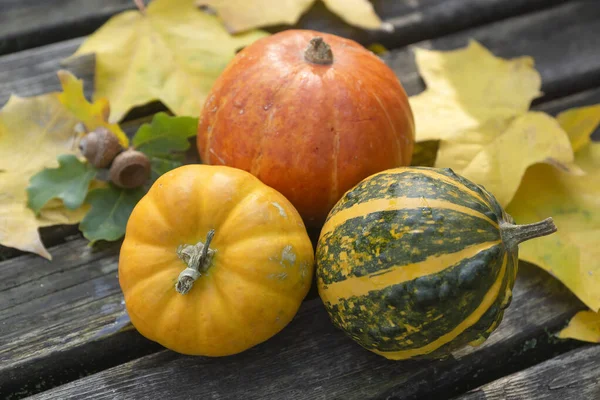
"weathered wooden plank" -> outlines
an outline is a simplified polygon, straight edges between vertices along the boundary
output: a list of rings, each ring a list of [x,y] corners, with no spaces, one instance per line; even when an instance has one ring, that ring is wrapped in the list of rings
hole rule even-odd
[[[267,342],[238,355],[224,358],[211,358],[182,356],[166,350],[141,358],[36,395],[32,399],[58,399],[71,398],[118,399],[174,396],[184,398],[300,399],[308,398],[323,399],[337,398],[350,399],[383,398],[407,399],[438,396],[446,398],[456,393],[458,381],[468,381],[476,384],[484,375],[488,377],[503,373],[508,366],[526,366],[552,349],[564,351],[567,346],[554,344],[548,333],[563,325],[570,315],[582,305],[545,273],[534,267],[526,266],[521,268],[514,293],[514,301],[501,325],[484,346],[477,350],[466,349],[456,354],[456,358],[442,361],[390,361],[365,350],[332,326],[319,298],[305,303],[296,317],[282,332]],[[460,383],[457,390],[464,389]]]
[[[457,397],[457,400],[498,400],[521,399],[554,400],[574,399],[581,400],[596,400],[600,398],[600,370],[597,365],[600,358],[600,346],[590,345],[567,353],[530,368],[502,378],[488,384],[462,396]]]
[[[405,0],[401,1],[381,0],[372,0],[374,7],[383,20],[394,27],[395,31],[384,31],[370,32],[345,24],[343,20],[328,10],[322,2],[316,2],[294,27],[304,29],[329,30],[364,43],[380,42],[389,47],[396,47],[417,41],[431,38],[477,25],[559,4],[567,0]],[[42,2],[35,0],[0,0],[0,54],[6,54],[90,34],[116,13],[135,7],[132,0],[107,0],[100,2],[89,0],[63,0],[48,2]],[[281,25],[265,28],[273,32],[290,27]]]
[[[0,54],[4,54],[89,34],[99,27],[111,16],[116,13],[135,6],[131,0],[104,0],[100,2],[92,0],[56,0],[52,1],[24,0],[1,0],[0,5]]]
[[[479,41],[496,55],[503,57],[532,56],[541,75],[543,96],[536,100],[537,103],[600,86],[600,43],[596,38],[600,33],[600,2],[580,0],[567,3],[561,6],[543,11],[509,19],[436,39],[415,44],[415,46],[442,50],[448,50],[465,46],[471,38]],[[408,93],[413,94],[418,93],[423,87],[414,64],[414,57],[409,49],[393,50],[385,59],[401,79]]]
[[[156,351],[158,347],[143,339],[135,331],[123,332],[112,336],[118,323],[123,321],[124,307],[117,277],[118,243],[101,248],[92,249],[86,245],[86,241],[79,239],[53,248],[54,262],[49,262],[37,256],[30,255],[0,263],[0,398],[38,391],[114,365]]]
[[[507,57],[529,55],[534,57],[543,79],[544,99],[554,98],[600,85],[600,44],[595,38],[600,36],[600,2],[574,1],[541,12],[508,19],[431,41],[419,42],[416,46],[444,49],[457,48],[465,45],[471,37],[477,39],[495,53]],[[61,68],[61,61],[73,53],[83,39],[79,38],[0,57],[0,105],[4,105],[12,92],[21,96],[30,96],[61,89],[55,72]],[[423,90],[423,84],[417,72],[411,47],[391,51],[384,58],[400,78],[409,94],[415,94]],[[90,97],[93,90],[93,57],[86,57],[69,66],[75,74],[85,80],[86,95]]]

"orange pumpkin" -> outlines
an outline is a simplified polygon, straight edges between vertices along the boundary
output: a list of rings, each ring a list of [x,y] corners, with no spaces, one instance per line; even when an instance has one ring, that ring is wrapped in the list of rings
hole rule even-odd
[[[378,57],[355,42],[334,35],[305,30],[288,30],[259,40],[239,52],[216,81],[201,112],[197,144],[203,163],[227,165],[246,170],[287,197],[301,214],[307,225],[317,226],[323,222],[328,212],[344,193],[364,178],[380,171],[410,164],[414,140],[414,121],[405,91],[392,70]]]
[[[291,321],[310,287],[313,273],[313,248],[299,213],[282,195],[245,171],[223,166],[190,165],[178,168],[161,176],[135,207],[129,219],[119,261],[119,279],[128,313],[135,328],[144,336],[176,352],[192,355],[221,356],[238,353],[270,338]]]

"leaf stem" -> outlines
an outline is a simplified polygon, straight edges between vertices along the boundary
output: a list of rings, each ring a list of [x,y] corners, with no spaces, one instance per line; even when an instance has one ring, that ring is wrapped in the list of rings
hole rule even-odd
[[[140,12],[144,15],[146,14],[146,8],[145,4],[143,0],[133,0],[136,6]]]

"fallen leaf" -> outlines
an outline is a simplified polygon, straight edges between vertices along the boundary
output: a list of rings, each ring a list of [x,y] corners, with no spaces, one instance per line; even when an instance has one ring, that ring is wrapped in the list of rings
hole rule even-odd
[[[39,227],[60,224],[71,224],[79,222],[87,210],[86,206],[75,210],[68,210],[59,202],[52,201],[45,207],[41,209],[37,219],[33,210],[27,207],[28,199],[26,189],[32,176],[45,168],[54,168],[58,166],[57,157],[62,154],[76,154],[78,134],[75,126],[82,123],[87,124],[90,120],[81,120],[71,111],[76,108],[80,117],[84,114],[91,118],[95,118],[94,112],[104,109],[82,101],[85,97],[76,95],[75,89],[82,91],[82,87],[73,75],[64,72],[61,79],[63,90],[68,91],[70,95],[62,96],[56,92],[29,98],[11,97],[7,103],[0,111],[0,244],[24,251],[36,253],[46,258],[51,258],[41,241],[38,231]]]
[[[154,182],[158,177],[172,169],[176,168],[182,165],[184,158],[184,152],[190,147],[189,138],[195,136],[197,132],[198,119],[190,117],[173,117],[169,116],[165,113],[156,113],[150,124],[143,124],[138,130],[132,140],[133,146],[138,150],[143,152],[150,158],[152,169],[152,177],[151,182]]]
[[[433,51],[419,48],[415,49],[415,58],[419,72],[427,87],[425,91],[410,98],[410,104],[417,122],[416,141],[449,140],[466,132],[471,132],[479,137],[474,139],[493,137],[507,128],[512,119],[527,112],[533,99],[541,95],[541,77],[534,67],[534,60],[530,57],[523,57],[507,60],[494,56],[488,49],[472,39],[467,47],[450,51]]]
[[[196,2],[200,6],[207,6],[215,10],[230,33],[236,33],[256,28],[281,24],[294,25],[305,12],[311,7],[315,0],[259,0],[250,2],[245,0],[200,0]],[[382,24],[382,22],[375,12],[371,3],[366,0],[323,0],[328,9],[350,24],[366,29],[383,29],[390,30],[389,25]]]
[[[131,189],[125,190],[118,188],[113,185],[107,187],[93,190],[88,193],[87,201],[91,207],[79,227],[85,238],[89,239],[92,244],[99,240],[103,240],[112,241],[117,240],[124,235],[127,222],[130,215],[137,202],[144,196],[145,192],[142,188]]]
[[[440,168],[451,168],[457,173],[483,186],[495,195],[501,205],[506,206],[513,197],[527,168],[532,164],[545,162],[572,173],[580,173],[579,169],[573,166],[573,150],[566,134],[555,119],[544,113],[528,111],[532,100],[540,95],[541,80],[531,57],[521,57],[509,60],[496,57],[478,42],[472,40],[466,48],[450,51],[436,51],[421,49],[415,51],[416,61],[428,90],[409,99],[415,118],[417,142],[439,140],[440,144],[434,166]]]
[[[327,8],[331,11],[336,14],[347,23],[361,28],[374,30],[381,29],[388,31],[393,30],[393,26],[390,24],[383,23],[376,13],[371,2],[367,0],[323,0]]]
[[[37,214],[51,199],[58,198],[62,200],[65,207],[71,210],[77,209],[83,205],[90,183],[97,173],[97,171],[91,164],[82,162],[75,156],[71,154],[64,154],[58,157],[59,168],[51,169],[45,169],[33,176],[27,189],[28,197],[28,206]]]
[[[559,338],[566,339],[570,338],[593,343],[600,343],[600,314],[587,310],[589,311],[580,311],[572,318],[567,327],[560,331],[558,335]]]
[[[600,309],[600,230],[600,143],[590,142],[588,138],[598,125],[571,123],[579,120],[578,112],[587,113],[589,108],[571,110],[560,119],[563,123],[562,127],[568,134],[577,150],[575,154],[575,163],[584,171],[584,175],[576,176],[544,164],[532,165],[527,171],[515,196],[506,211],[520,224],[531,223],[551,216],[559,230],[554,234],[523,243],[519,247],[519,257],[544,269],[561,281],[572,291],[591,309],[596,312]]]
[[[158,99],[176,114],[195,116],[199,113],[205,98],[215,80],[235,54],[236,50],[268,34],[256,31],[232,37],[223,27],[217,17],[202,12],[194,6],[194,0],[154,0],[148,6],[144,15],[139,11],[126,11],[113,17],[92,35],[88,37],[72,57],[94,53],[96,61],[94,98],[103,97],[109,100],[111,107],[111,121],[119,121],[132,108]]]
[[[83,86],[83,81],[77,78],[69,72],[64,70],[61,70],[57,73],[63,89],[63,92],[58,95],[61,102],[83,125],[85,132],[90,132],[100,127],[104,127],[116,136],[123,147],[128,147],[128,139],[126,135],[117,124],[108,122],[110,114],[110,107],[107,99],[103,98],[99,98],[93,103],[88,102],[84,95]]]
[[[516,192],[527,169],[530,165],[543,162],[551,164],[564,170],[576,172],[572,165],[574,159],[573,152],[569,139],[556,120],[547,114],[539,112],[531,112],[515,117],[505,130],[475,143],[468,143],[473,132],[458,134],[450,141],[441,141],[435,165],[437,167],[450,167],[457,173],[483,186],[494,195],[502,206],[508,205]]]
[[[568,134],[574,151],[576,151],[590,143],[592,134],[600,124],[600,104],[596,105],[576,108],[564,111],[557,115],[557,119],[559,123]]]

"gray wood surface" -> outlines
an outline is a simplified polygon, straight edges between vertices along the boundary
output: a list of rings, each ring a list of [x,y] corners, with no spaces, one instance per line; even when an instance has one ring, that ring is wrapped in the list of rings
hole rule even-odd
[[[53,248],[54,262],[49,262],[34,255],[24,256],[0,263],[0,398],[38,391],[117,364],[158,349],[133,331],[113,335],[123,321],[124,307],[117,277],[118,243],[104,248],[91,249],[83,239],[77,239]]]
[[[322,2],[317,1],[294,27],[321,30],[326,28],[346,37],[352,38],[366,44],[375,42],[379,42],[389,47],[397,47],[418,41],[431,38],[477,25],[559,4],[567,0],[372,0],[374,8],[383,20],[393,25],[396,31],[369,32],[348,25],[340,18],[329,11]],[[56,0],[50,1],[28,0],[0,0],[0,54],[6,54],[90,34],[116,13],[135,7],[132,0]],[[265,27],[273,32],[290,27],[282,26]]]
[[[530,368],[497,380],[457,398],[457,400],[516,400],[525,399],[548,400],[600,400],[600,368],[598,368],[600,360],[600,346],[591,345],[580,349],[576,349]]]
[[[89,34],[99,27],[111,16],[116,13],[135,6],[132,0],[59,0],[46,1],[31,0],[1,0],[0,5],[0,54],[4,54]]]
[[[97,399],[133,399],[170,397],[183,398],[306,399],[355,399],[386,398],[405,399],[420,398],[447,398],[452,394],[462,393],[471,384],[504,375],[507,368],[528,365],[554,349],[559,351],[567,349],[571,342],[555,343],[551,333],[563,326],[571,314],[581,307],[580,303],[554,280],[536,267],[527,266],[521,268],[514,292],[514,301],[501,325],[484,346],[476,350],[468,348],[456,353],[456,358],[443,361],[389,361],[364,349],[332,326],[319,298],[304,303],[296,317],[282,332],[265,343],[238,355],[224,358],[213,358],[182,356],[167,350],[135,360],[33,396],[32,399],[92,398]]]

